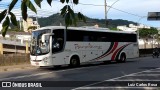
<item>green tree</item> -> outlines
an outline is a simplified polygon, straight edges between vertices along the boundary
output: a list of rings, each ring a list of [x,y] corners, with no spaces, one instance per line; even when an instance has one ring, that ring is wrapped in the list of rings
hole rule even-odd
[[[145,28],[141,28],[143,29],[139,29],[139,32],[140,38],[150,38],[154,35],[158,34],[158,30],[154,28],[149,29]]]
[[[10,20],[13,25],[17,26],[17,21],[16,17],[12,11],[12,10],[16,4],[17,4],[18,0],[12,0],[9,6],[8,5],[8,9],[6,9],[0,13],[0,24],[4,19],[3,25],[2,23],[3,28],[2,30],[2,34],[4,37],[6,33],[10,24]],[[69,4],[68,4],[70,0],[60,0],[60,2],[64,4],[65,3],[67,3],[61,10],[61,13],[60,14],[65,18],[65,22],[66,28],[70,25],[72,25],[73,23],[75,26],[78,19],[80,20],[83,20],[84,22],[86,21],[84,15],[80,12],[78,12],[78,15],[75,15],[74,11],[71,8]],[[22,0],[21,3],[22,18],[26,21],[28,15],[27,14],[27,8],[28,8],[34,12],[37,13],[37,11],[35,7],[32,3],[32,0]],[[43,0],[34,0],[34,2],[35,2],[37,6],[41,8],[41,4]],[[72,0],[73,3],[76,5],[79,3],[79,0]],[[45,0],[43,1],[47,1],[50,6],[51,6],[52,0]]]
[[[118,31],[118,29],[116,28],[110,28],[110,30]]]
[[[140,38],[142,38],[145,43],[144,46],[146,49],[146,42],[147,42],[149,38],[153,38],[154,35],[155,37],[158,33],[158,30],[155,28],[146,29],[148,28],[141,28],[143,29],[139,29],[139,34]]]

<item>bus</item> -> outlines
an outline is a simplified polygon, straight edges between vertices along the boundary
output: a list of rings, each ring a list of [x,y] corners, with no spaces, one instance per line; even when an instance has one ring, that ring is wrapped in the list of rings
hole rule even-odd
[[[67,65],[74,66],[72,67],[78,66],[83,63],[100,62],[116,61],[117,62],[124,62],[130,58],[134,58],[139,57],[139,51],[137,39],[137,35],[135,32],[113,31],[106,28],[76,27],[68,27],[66,30],[66,27],[62,26],[49,26],[34,30],[32,32],[30,50],[30,59],[31,65],[36,66],[56,66]]]

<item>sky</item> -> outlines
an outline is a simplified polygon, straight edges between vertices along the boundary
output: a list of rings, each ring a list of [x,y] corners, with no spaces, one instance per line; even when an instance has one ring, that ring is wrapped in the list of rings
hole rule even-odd
[[[113,8],[107,7],[108,11],[109,10],[107,14],[107,18],[110,19],[120,19],[132,21],[150,26],[155,27],[160,27],[160,21],[147,21],[147,18],[148,12],[160,12],[160,0],[106,0],[107,2],[107,6],[111,6],[115,1],[116,3],[111,7]],[[74,5],[71,3],[68,4],[71,5],[75,12],[81,12],[85,15],[91,18],[102,19],[106,18],[105,17],[104,2],[104,0],[79,0],[79,4],[78,5]],[[36,6],[37,10],[38,8],[38,13],[37,15],[31,11],[28,12],[30,16],[46,17],[52,15],[52,14],[60,12],[60,10],[65,4],[61,4],[59,1],[61,0],[53,0],[52,5],[53,6],[48,5],[46,0],[43,0],[41,9]],[[0,2],[0,11],[8,7],[6,6],[12,1],[10,0],[2,0],[2,2]],[[19,18],[21,14],[20,9],[20,1],[22,0],[19,0],[19,2],[15,7],[13,11],[17,16]]]

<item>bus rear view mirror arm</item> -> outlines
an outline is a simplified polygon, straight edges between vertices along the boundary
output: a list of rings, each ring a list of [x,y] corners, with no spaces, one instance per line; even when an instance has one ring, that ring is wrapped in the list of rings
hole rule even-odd
[[[52,36],[55,34],[53,33],[45,33],[47,34],[43,34],[42,37],[42,42],[46,42],[44,41],[48,38],[46,37]]]

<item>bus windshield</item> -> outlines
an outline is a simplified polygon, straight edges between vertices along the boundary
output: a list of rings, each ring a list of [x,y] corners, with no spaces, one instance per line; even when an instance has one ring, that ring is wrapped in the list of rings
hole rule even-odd
[[[31,45],[30,49],[31,55],[43,55],[49,53],[50,49],[49,51],[50,44],[49,46],[50,40],[49,39],[50,37],[49,36],[45,38],[45,42],[42,42],[42,35],[47,33],[51,33],[51,30],[49,29],[43,29],[45,30],[34,31],[32,32]]]

